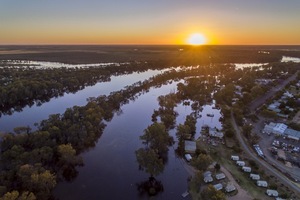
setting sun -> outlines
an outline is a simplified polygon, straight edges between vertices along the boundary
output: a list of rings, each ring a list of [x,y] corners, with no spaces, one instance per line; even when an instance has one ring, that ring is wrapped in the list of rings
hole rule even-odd
[[[202,45],[206,43],[206,39],[202,34],[196,33],[191,35],[190,35],[188,39],[187,38],[187,43],[191,45]]]

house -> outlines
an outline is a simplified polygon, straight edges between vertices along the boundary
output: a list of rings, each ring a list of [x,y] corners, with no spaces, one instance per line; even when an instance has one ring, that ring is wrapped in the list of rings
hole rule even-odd
[[[231,160],[236,161],[240,160],[239,159],[239,156],[236,156],[232,155],[231,158]]]
[[[216,174],[215,176],[217,180],[220,180],[225,178],[226,177],[224,173],[219,173],[221,174]]]
[[[245,166],[245,162],[243,161],[236,161],[236,163],[237,165],[242,167]]]
[[[192,158],[190,154],[185,154],[185,157],[188,162],[192,160]]]
[[[266,192],[267,195],[271,197],[278,197],[278,192],[275,190],[268,189]]]
[[[225,191],[228,193],[236,190],[236,188],[232,183],[228,183],[226,187],[225,186]]]
[[[253,180],[259,180],[260,179],[260,175],[256,174],[250,174],[250,178]]]
[[[203,173],[204,181],[205,183],[209,183],[213,181],[212,174],[210,171],[207,171]]]
[[[249,172],[250,174],[251,170],[251,167],[249,167],[243,166],[242,169],[244,172]]]
[[[220,183],[213,185],[216,190],[218,191],[223,189],[223,185]]]
[[[268,187],[268,183],[266,181],[262,181],[258,180],[257,182],[257,186],[262,187]]]
[[[191,141],[185,140],[185,152],[190,153],[195,153],[196,149],[196,142],[195,141]]]
[[[209,128],[209,136],[214,137],[221,139],[224,137],[224,134],[216,129],[217,128]]]
[[[280,102],[277,102],[277,101],[273,103],[268,106],[268,109],[277,113],[280,113],[281,112],[280,108],[279,110]]]

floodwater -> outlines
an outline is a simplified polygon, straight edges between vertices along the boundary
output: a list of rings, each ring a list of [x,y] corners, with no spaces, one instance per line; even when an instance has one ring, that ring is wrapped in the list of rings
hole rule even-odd
[[[294,57],[283,56],[281,62],[291,62],[300,63],[300,58]]]
[[[108,95],[110,92],[117,91],[128,85],[130,85],[136,82],[141,81],[158,74],[164,72],[160,70],[147,70],[149,71],[137,73],[137,72],[131,74],[119,76],[112,76],[110,82],[102,82],[98,83],[93,86],[88,86],[81,90],[75,93],[64,94],[64,96],[53,98],[48,102],[44,103],[40,106],[35,104],[30,107],[28,106],[24,107],[22,112],[15,112],[11,115],[2,115],[0,118],[0,132],[7,132],[12,131],[14,127],[23,126],[29,126],[33,128],[35,123],[47,118],[51,114],[62,113],[68,108],[72,107],[76,105],[81,106],[86,105],[88,97],[97,97],[100,95]]]
[[[54,192],[56,197],[60,199],[72,199],[74,200],[85,199],[147,199],[147,196],[139,196],[137,189],[136,184],[142,181],[146,181],[149,175],[139,170],[135,155],[135,151],[143,145],[139,138],[143,133],[144,129],[151,124],[151,117],[153,110],[158,108],[157,96],[164,95],[176,90],[177,82],[171,84],[165,85],[160,88],[154,88],[134,101],[130,101],[130,103],[122,107],[122,114],[114,117],[105,129],[95,148],[83,154],[84,166],[78,168],[79,174],[77,178],[71,183],[64,182],[59,184]],[[181,195],[187,188],[187,179],[190,176],[184,167],[184,161],[176,156],[174,149],[176,145],[169,148],[168,160],[163,173],[156,178],[162,182],[164,188],[164,192],[158,195],[155,199],[182,199]],[[221,123],[219,122],[220,110],[212,109],[212,105],[203,106],[202,117],[197,120],[197,138],[199,135],[202,125],[207,124],[213,127],[221,128]],[[192,112],[190,106],[183,106],[182,104],[177,106],[175,110],[179,113],[177,120],[177,124],[184,123],[185,117]],[[171,130],[170,133],[176,141],[175,130]],[[207,117],[206,113],[213,113],[215,117]]]
[[[236,69],[240,69],[252,67],[261,67],[268,64],[269,63],[234,63],[234,64],[236,68]]]
[[[158,88],[152,88],[146,93],[138,97],[135,101],[131,101],[122,107],[122,113],[113,117],[112,121],[108,122],[104,132],[97,142],[95,147],[81,154],[85,166],[76,168],[79,173],[75,180],[71,182],[60,182],[54,190],[55,197],[62,200],[67,199],[78,200],[87,199],[91,200],[106,199],[148,199],[149,197],[140,195],[137,189],[137,184],[147,180],[150,175],[140,170],[136,161],[135,152],[138,148],[143,147],[142,143],[139,139],[145,129],[152,123],[151,119],[154,109],[158,109],[157,97],[161,95],[165,95],[171,92],[176,92],[177,82],[173,82]],[[63,113],[65,109],[77,105],[85,105],[87,97],[95,97],[121,89],[125,86],[143,80],[161,72],[158,70],[149,70],[149,71],[141,73],[112,77],[110,82],[104,82],[88,87],[74,94],[66,94],[61,97],[51,99],[51,101],[39,106],[25,107],[22,112],[16,112],[9,116],[8,115],[0,117],[0,131],[10,131],[17,126],[33,126],[33,123],[46,119],[48,115],[58,113]],[[157,196],[156,199],[182,199],[181,194],[187,190],[187,180],[190,175],[185,168],[186,162],[182,159],[177,157],[175,153],[176,144],[169,148],[168,161],[165,166],[163,173],[157,176],[157,180],[161,181],[164,187],[164,191]],[[202,125],[207,125],[221,129],[222,125],[219,121],[221,115],[219,110],[213,109],[214,104],[203,106],[202,115],[197,121],[197,129],[195,138],[199,138]],[[177,118],[176,124],[184,123],[186,116],[192,113],[191,107],[180,104],[174,109],[180,114]],[[168,132],[173,136],[176,142],[175,129]],[[215,117],[208,117],[207,114],[213,114]]]

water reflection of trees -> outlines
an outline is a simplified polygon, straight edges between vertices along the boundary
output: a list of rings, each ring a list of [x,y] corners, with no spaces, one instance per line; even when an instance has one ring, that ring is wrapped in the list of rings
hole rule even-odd
[[[145,146],[144,148],[141,148],[136,151],[136,157],[139,164],[139,169],[144,171],[150,175],[149,179],[147,181],[143,181],[137,184],[137,188],[140,194],[147,193],[150,195],[155,195],[163,191],[163,186],[161,182],[155,179],[155,175],[156,176],[163,172],[165,164],[167,163],[167,157],[168,147],[174,143],[173,138],[169,135],[165,126],[163,123],[154,122],[153,124],[147,127],[144,131],[144,134],[140,138]]]
[[[75,178],[77,174],[76,167],[83,164],[80,158],[79,154],[91,148],[93,148],[102,134],[105,127],[105,121],[110,121],[113,117],[115,113],[121,112],[121,107],[146,92],[152,87],[165,85],[169,80],[180,80],[186,77],[203,75],[212,77],[218,76],[221,85],[229,81],[238,81],[239,77],[230,75],[239,74],[244,74],[241,70],[236,71],[233,66],[211,66],[195,67],[197,68],[178,70],[180,71],[172,70],[156,76],[142,82],[138,82],[119,91],[114,92],[107,96],[105,95],[89,99],[87,105],[83,106],[76,106],[69,108],[62,114],[58,114],[50,115],[48,119],[42,121],[38,126],[38,130],[34,131],[27,127],[16,129],[15,133],[2,134],[0,147],[1,153],[1,173],[0,175],[1,195],[6,192],[21,191],[30,191],[34,193],[38,199],[47,199],[50,195],[58,180],[63,177],[67,180],[71,180]],[[184,99],[192,99],[197,104],[192,104],[194,110],[200,109],[205,97],[200,95],[203,90],[205,95],[211,95],[210,91],[215,88],[211,84],[215,84],[214,78],[202,78],[198,80],[194,79],[186,81],[187,84],[179,86],[179,93],[160,97],[160,108],[153,117],[153,124],[148,127],[141,139],[145,143],[145,147],[136,152],[138,161],[141,166],[152,178],[157,174],[162,173],[167,160],[167,155],[168,147],[173,144],[173,138],[169,136],[167,130],[174,127],[176,118],[173,117],[176,113],[173,108]],[[289,67],[283,68],[275,67],[265,69],[275,72],[290,71]],[[248,69],[247,76],[261,77],[263,73]],[[193,126],[193,119],[186,120],[185,125]],[[154,166],[148,163],[148,159],[149,153],[152,157]],[[216,96],[220,102],[225,101],[222,95]],[[197,92],[193,91],[192,87],[203,88]],[[28,176],[29,172],[35,174],[32,178]],[[154,172],[149,169],[152,167],[156,168]],[[159,115],[161,122],[156,122]],[[155,179],[150,179],[152,185]],[[229,75],[228,79],[224,78]],[[163,115],[168,116],[164,118]]]

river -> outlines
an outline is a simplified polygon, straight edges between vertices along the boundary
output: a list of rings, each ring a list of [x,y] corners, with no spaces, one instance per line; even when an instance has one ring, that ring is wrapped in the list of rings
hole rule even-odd
[[[131,74],[119,76],[112,76],[110,82],[100,82],[92,86],[88,86],[81,90],[75,93],[69,93],[62,96],[56,98],[52,98],[49,102],[44,103],[38,107],[37,103],[30,107],[28,106],[24,107],[22,112],[15,112],[11,115],[5,115],[1,116],[0,121],[0,132],[7,132],[12,131],[14,127],[23,126],[31,126],[34,130],[34,123],[39,122],[44,119],[45,119],[51,114],[62,113],[68,108],[72,107],[76,105],[81,106],[86,105],[88,97],[96,97],[100,95],[107,95],[111,92],[119,90],[128,85],[130,85],[136,82],[145,80],[152,76],[162,73],[164,71],[158,70],[149,70],[141,73],[135,72]]]
[[[84,166],[78,168],[79,174],[77,178],[71,183],[64,182],[59,184],[53,194],[60,199],[72,199],[74,200],[85,199],[147,199],[147,197],[140,197],[135,184],[147,180],[149,175],[144,172],[138,170],[138,164],[135,157],[135,151],[143,145],[139,138],[143,133],[144,129],[151,124],[151,117],[153,110],[158,108],[157,96],[168,94],[168,92],[176,90],[176,84],[174,81],[172,84],[165,85],[160,88],[154,88],[134,101],[130,101],[130,103],[122,107],[122,114],[114,117],[112,121],[108,123],[104,131],[95,148],[83,154]],[[164,192],[158,195],[156,199],[182,199],[181,195],[187,188],[187,179],[189,175],[183,165],[184,161],[175,155],[174,147],[170,147],[168,161],[162,174],[156,178],[162,182],[164,188]],[[206,105],[202,111],[203,117],[198,119],[197,128],[198,137],[201,127],[204,123],[221,129],[221,124],[219,121],[220,114],[219,110],[212,109],[212,105]],[[183,106],[182,104],[177,106],[175,110],[180,114],[177,118],[177,123],[184,123],[185,117],[192,112],[189,106]],[[205,116],[205,113],[212,113],[216,115],[213,118]],[[169,132],[176,140],[175,130],[173,130]]]
[[[136,184],[147,180],[149,175],[144,172],[139,170],[138,163],[136,162],[135,151],[143,145],[138,136],[143,135],[143,130],[152,123],[151,118],[154,109],[158,109],[157,96],[164,95],[176,91],[177,81],[170,84],[164,85],[159,88],[152,88],[146,93],[138,97],[135,101],[131,101],[122,107],[123,112],[119,115],[115,115],[113,119],[108,123],[102,135],[97,142],[96,146],[81,155],[85,166],[76,168],[79,173],[75,180],[71,182],[60,182],[54,190],[55,197],[62,200],[67,199],[77,200],[86,199],[92,200],[101,199],[148,199],[148,196],[139,196]],[[67,108],[77,105],[85,105],[87,97],[94,97],[112,92],[120,89],[135,82],[143,80],[161,72],[158,70],[149,70],[146,72],[112,77],[110,82],[103,82],[86,88],[73,94],[66,94],[62,97],[54,98],[50,101],[39,106],[35,105],[31,107],[24,108],[22,112],[16,112],[11,115],[1,116],[0,121],[0,131],[10,131],[17,126],[32,126],[34,122],[38,122],[47,118],[48,114],[61,113]],[[187,180],[189,175],[184,166],[185,161],[177,157],[174,150],[176,145],[169,148],[168,160],[163,173],[156,178],[161,181],[164,187],[164,192],[160,193],[156,199],[182,199],[181,194],[187,190]],[[213,108],[214,104],[203,106],[202,117],[197,120],[197,128],[196,139],[200,134],[201,127],[206,124],[212,127],[222,128],[219,119],[221,115],[219,110]],[[185,117],[192,112],[190,106],[185,106],[181,104],[174,109],[179,113],[176,124],[184,123]],[[175,130],[171,130],[170,133],[176,141]],[[207,117],[207,114],[214,114],[214,117]]]

